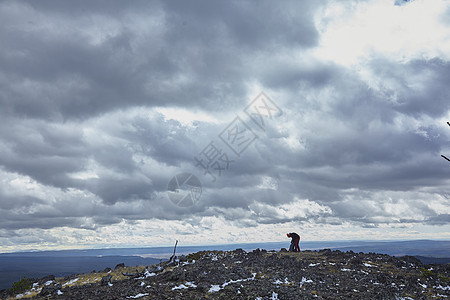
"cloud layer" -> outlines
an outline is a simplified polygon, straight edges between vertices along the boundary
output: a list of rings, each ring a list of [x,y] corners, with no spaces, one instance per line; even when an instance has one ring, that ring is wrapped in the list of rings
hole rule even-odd
[[[450,64],[449,4],[444,1],[416,1],[402,3],[374,1],[285,1],[282,5],[267,1],[247,2],[172,1],[98,2],[5,1],[0,4],[0,119],[0,251],[39,247],[102,246],[109,240],[116,245],[165,244],[172,234],[190,243],[204,243],[256,241],[259,230],[267,230],[266,240],[278,239],[283,230],[294,227],[311,239],[366,238],[367,232],[388,231],[386,238],[412,237],[449,238],[450,213],[449,164],[439,156],[450,152],[450,129],[445,125],[450,118],[449,86]],[[177,207],[167,197],[167,185],[173,176],[184,172],[193,173],[202,182],[203,192],[197,203],[189,207]],[[253,131],[256,139],[237,156],[219,136],[237,116]],[[262,129],[247,116],[244,109],[263,90],[281,110],[272,118],[266,118]],[[194,161],[211,141],[230,159],[230,165],[219,173],[212,168],[215,180]],[[380,13],[390,17],[381,22]]]

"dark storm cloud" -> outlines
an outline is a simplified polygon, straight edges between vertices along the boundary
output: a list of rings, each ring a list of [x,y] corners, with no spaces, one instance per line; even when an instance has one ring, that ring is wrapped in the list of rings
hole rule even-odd
[[[445,127],[436,120],[448,114],[449,63],[441,59],[412,61],[401,63],[379,56],[367,67],[382,84],[370,84],[356,72],[335,64],[300,55],[320,42],[314,19],[318,1],[284,2],[283,6],[267,1],[241,2],[180,1],[160,2],[101,2],[5,1],[0,6],[0,117],[0,170],[4,176],[19,176],[47,192],[34,195],[18,183],[7,193],[13,179],[5,179],[0,190],[0,228],[11,229],[69,227],[93,229],[127,220],[132,221],[146,219],[183,220],[205,216],[220,216],[244,226],[312,220],[318,223],[336,224],[351,222],[365,226],[394,222],[422,222],[432,224],[448,224],[448,217],[425,204],[425,197],[409,202],[404,208],[418,213],[418,218],[410,218],[382,207],[374,210],[366,201],[385,204],[392,193],[431,189],[428,195],[439,194],[450,174],[450,169],[439,156],[447,141]],[[267,89],[284,114],[267,124],[265,131],[254,128],[259,137],[230,166],[215,183],[195,164],[194,157],[212,140],[231,153],[217,136],[249,102],[249,85],[255,83]],[[187,208],[177,207],[167,199],[165,192],[170,178],[179,172],[193,172],[202,182],[205,191],[198,205]],[[157,107],[183,108],[195,114],[208,114],[216,122],[202,121],[187,125],[151,110]],[[288,211],[292,205],[299,213]]]
[[[450,108],[450,103],[448,99],[450,88],[447,83],[450,79],[450,62],[437,58],[427,60],[414,60],[405,64],[392,64],[381,59],[373,62],[373,70],[388,83],[392,85],[395,89],[386,92],[396,93],[397,98],[393,104],[395,110],[407,115],[419,116],[423,114],[437,118],[445,115]]]
[[[231,101],[237,101],[244,96],[244,85],[247,79],[245,58],[281,46],[314,46],[317,34],[311,22],[311,5],[292,3],[284,9],[274,7],[271,2],[252,2],[213,3],[206,1],[199,1],[195,4],[182,2],[154,3],[141,2],[125,7],[120,2],[108,2],[108,10],[96,11],[96,5],[72,10],[73,5],[66,1],[54,6],[47,3],[27,2],[3,2],[1,9],[3,24],[0,34],[3,44],[0,54],[0,85],[3,91],[0,102],[9,113],[40,118],[61,118],[66,119],[91,117],[103,112],[134,105],[177,105],[191,108],[195,106],[213,109],[225,104],[210,101],[223,94]],[[132,23],[137,20],[143,23],[144,29]],[[293,16],[292,9],[299,11]]]

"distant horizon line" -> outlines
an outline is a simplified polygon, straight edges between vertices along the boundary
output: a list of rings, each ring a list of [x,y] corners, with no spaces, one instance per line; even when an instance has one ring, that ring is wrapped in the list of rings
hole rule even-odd
[[[20,250],[14,251],[0,252],[0,254],[27,253],[50,252],[73,251],[100,250],[140,249],[147,248],[173,248],[174,244],[170,245],[169,244],[165,245],[156,245],[152,246],[146,245],[141,246],[135,245],[126,246],[120,245],[116,246],[102,247],[95,246],[86,248],[70,248],[56,249],[52,248],[46,249],[32,249]],[[366,242],[405,242],[428,241],[435,241],[450,242],[450,239],[425,239],[376,239],[372,240],[368,239],[334,240],[308,240],[306,241],[302,240],[301,243],[325,243],[329,242],[338,243]],[[272,244],[289,243],[288,239],[282,241],[264,242],[244,242],[224,243],[202,244],[177,245],[177,248],[186,247],[205,247],[218,246],[241,245],[268,244]]]

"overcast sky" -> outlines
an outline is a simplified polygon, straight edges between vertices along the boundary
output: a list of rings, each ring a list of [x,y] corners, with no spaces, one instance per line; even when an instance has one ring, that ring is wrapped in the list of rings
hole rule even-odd
[[[1,1],[0,12],[0,251],[97,247],[172,245],[176,238],[183,245],[287,240],[286,232],[298,231],[303,240],[379,239],[450,239],[450,163],[440,156],[450,154],[450,62],[450,2],[442,0],[291,1]],[[203,189],[193,205],[175,205],[167,192],[172,177],[184,173],[194,174]],[[207,168],[207,156],[216,158]]]

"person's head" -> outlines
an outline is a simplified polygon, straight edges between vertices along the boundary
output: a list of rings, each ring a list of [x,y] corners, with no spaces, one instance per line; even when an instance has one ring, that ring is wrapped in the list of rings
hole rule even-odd
[[[287,233],[287,237],[290,238],[291,237],[290,233]]]

